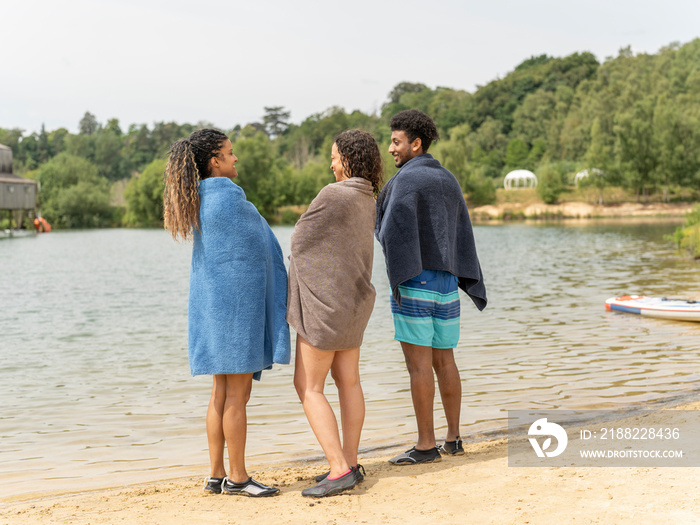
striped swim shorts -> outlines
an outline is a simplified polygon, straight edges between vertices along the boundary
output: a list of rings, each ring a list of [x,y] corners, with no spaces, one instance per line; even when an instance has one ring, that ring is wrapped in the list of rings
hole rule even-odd
[[[452,349],[458,344],[460,332],[460,302],[458,294],[458,278],[447,271],[424,270],[418,276],[403,283],[398,287],[401,295],[401,305],[400,309],[392,295],[390,300],[396,340],[416,345],[442,349]]]

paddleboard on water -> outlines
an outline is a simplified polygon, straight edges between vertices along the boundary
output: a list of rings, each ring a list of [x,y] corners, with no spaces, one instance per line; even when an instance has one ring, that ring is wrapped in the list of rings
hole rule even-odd
[[[644,316],[667,319],[689,321],[696,321],[700,322],[700,302],[678,299],[673,299],[658,297],[651,297],[630,295],[606,299],[605,304],[606,310],[637,314]]]

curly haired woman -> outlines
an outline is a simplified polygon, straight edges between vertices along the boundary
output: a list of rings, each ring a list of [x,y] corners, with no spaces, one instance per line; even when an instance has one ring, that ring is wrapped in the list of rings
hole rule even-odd
[[[245,449],[247,424],[246,409],[254,378],[259,380],[262,370],[271,368],[273,363],[290,363],[289,329],[285,319],[287,280],[282,252],[274,235],[265,220],[245,197],[243,190],[230,180],[238,176],[235,165],[238,160],[227,136],[218,130],[202,129],[172,144],[164,179],[164,223],[175,239],[194,240],[191,268],[189,302],[189,361],[192,375],[213,375],[213,386],[206,419],[211,472],[204,490],[208,492],[260,497],[278,494],[279,490],[254,480],[248,475],[245,465]],[[224,445],[228,448],[229,464],[228,477],[224,464]]]
[[[360,130],[348,130],[338,135],[332,147],[331,167],[337,181],[323,188],[297,223],[291,242],[287,320],[297,333],[294,383],[308,420],[330,465],[330,472],[316,477],[318,484],[302,491],[302,495],[313,497],[329,496],[352,488],[364,478],[357,460],[360,437],[365,414],[364,399],[359,373],[359,355],[364,332],[374,306],[375,292],[371,280],[376,212],[375,198],[382,182],[383,165],[378,146],[371,134]],[[338,388],[343,436],[342,446],[336,417],[324,393],[324,385],[329,370]]]

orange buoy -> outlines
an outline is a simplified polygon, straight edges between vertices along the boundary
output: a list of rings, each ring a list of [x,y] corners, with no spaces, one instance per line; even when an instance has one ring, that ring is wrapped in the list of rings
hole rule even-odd
[[[38,217],[34,219],[34,225],[38,232],[50,232],[51,230],[51,225],[42,217]]]

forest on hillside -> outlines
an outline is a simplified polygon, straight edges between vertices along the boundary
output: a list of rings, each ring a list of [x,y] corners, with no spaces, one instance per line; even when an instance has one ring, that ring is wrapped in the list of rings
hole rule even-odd
[[[470,205],[492,203],[505,175],[513,169],[530,169],[539,176],[538,193],[545,202],[555,202],[577,172],[589,169],[588,185],[596,186],[602,200],[607,187],[621,187],[640,200],[653,196],[665,201],[700,199],[700,38],[683,45],[673,43],[654,54],[634,54],[627,48],[601,63],[587,51],[560,58],[543,55],[526,59],[503,78],[496,79],[470,93],[459,89],[404,82],[393,87],[379,113],[370,114],[333,107],[307,117],[299,124],[289,123],[290,113],[280,106],[267,106],[259,121],[224,129],[234,143],[240,184],[250,201],[270,220],[294,222],[294,205],[308,204],[323,186],[333,181],[329,166],[333,136],[348,128],[362,128],[374,134],[386,158],[386,178],[396,171],[387,150],[390,136],[389,118],[402,109],[417,108],[433,116],[442,137],[429,151],[457,176]],[[170,143],[200,127],[211,126],[205,122],[134,124],[123,130],[117,118],[101,122],[88,111],[80,120],[78,134],[64,128],[27,134],[21,129],[0,129],[0,143],[13,148],[15,173],[41,182],[42,213],[55,227],[154,226],[162,222],[162,176]]]

